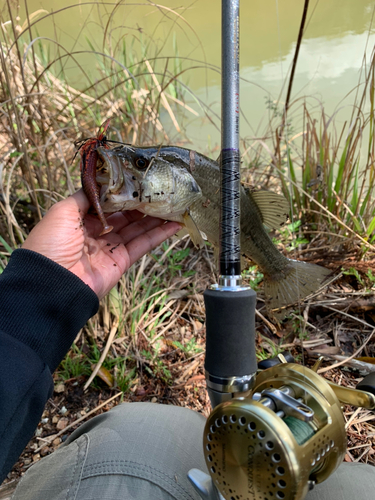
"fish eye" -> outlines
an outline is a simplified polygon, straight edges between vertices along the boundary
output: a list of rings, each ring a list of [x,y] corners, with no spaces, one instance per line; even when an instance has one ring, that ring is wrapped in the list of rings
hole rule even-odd
[[[147,161],[143,158],[137,158],[135,162],[137,168],[144,170],[148,165],[148,161]]]

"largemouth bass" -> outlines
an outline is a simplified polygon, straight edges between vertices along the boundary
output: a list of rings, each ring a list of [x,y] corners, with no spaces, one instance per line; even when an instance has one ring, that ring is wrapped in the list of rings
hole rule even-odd
[[[220,171],[218,162],[196,152],[183,148],[170,146],[156,147],[140,147],[122,146],[111,149],[97,148],[98,153],[104,164],[98,171],[96,179],[100,187],[100,203],[104,212],[112,212],[136,209],[146,214],[184,223],[189,231],[195,244],[200,245],[201,232],[215,246],[219,246],[220,189]],[[295,303],[316,291],[323,283],[331,272],[326,269],[316,265],[289,259],[279,252],[270,238],[264,225],[271,229],[279,229],[288,217],[289,206],[284,197],[265,190],[251,191],[241,186],[241,251],[259,266],[260,271],[264,274],[264,289],[267,307],[271,309],[278,309]]]

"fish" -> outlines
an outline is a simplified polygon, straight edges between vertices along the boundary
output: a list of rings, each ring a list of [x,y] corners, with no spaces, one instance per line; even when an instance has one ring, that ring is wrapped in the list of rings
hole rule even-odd
[[[146,214],[183,223],[188,230],[194,243],[198,246],[202,244],[202,236],[215,246],[219,246],[220,220],[220,163],[195,151],[175,146],[147,147],[136,147],[125,145],[109,149],[98,146],[97,151],[103,165],[95,177],[100,189],[100,204],[104,212],[113,212],[136,209]],[[317,265],[287,258],[276,247],[269,236],[268,230],[280,229],[289,217],[289,204],[284,197],[271,191],[248,189],[241,185],[240,201],[241,211],[241,252],[255,263],[264,276],[264,291],[267,309],[275,312],[288,306],[297,303],[318,290],[330,276],[331,271]]]

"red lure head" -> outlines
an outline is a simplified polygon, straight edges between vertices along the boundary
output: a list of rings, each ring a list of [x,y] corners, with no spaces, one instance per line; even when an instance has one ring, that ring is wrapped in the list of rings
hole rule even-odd
[[[108,128],[111,119],[109,117],[99,128],[98,133],[96,139],[98,141],[104,141],[105,143],[106,137],[105,139],[105,134]]]
[[[78,148],[73,158],[73,162],[76,157],[79,151],[82,157],[84,152],[85,154],[92,150],[96,150],[98,146],[106,148],[110,147],[106,143],[106,138],[105,134],[109,126],[111,119],[108,119],[100,125],[97,136],[93,138],[89,138],[77,141],[73,144]],[[80,166],[82,170],[82,163]]]

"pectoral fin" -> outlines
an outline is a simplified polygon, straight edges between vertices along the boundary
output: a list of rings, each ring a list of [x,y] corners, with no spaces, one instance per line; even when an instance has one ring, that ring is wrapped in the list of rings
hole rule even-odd
[[[248,196],[252,197],[258,208],[264,225],[265,225],[270,229],[279,229],[287,220],[289,216],[289,211],[290,209],[288,201],[283,196],[270,191],[262,190],[252,191],[248,190]]]
[[[186,227],[182,227],[175,235],[178,239],[182,239],[185,236],[189,234],[189,233]]]
[[[203,248],[204,244],[204,241],[202,236],[196,224],[190,215],[189,211],[187,209],[186,211],[183,215],[183,220],[187,230],[195,247],[199,248]]]

